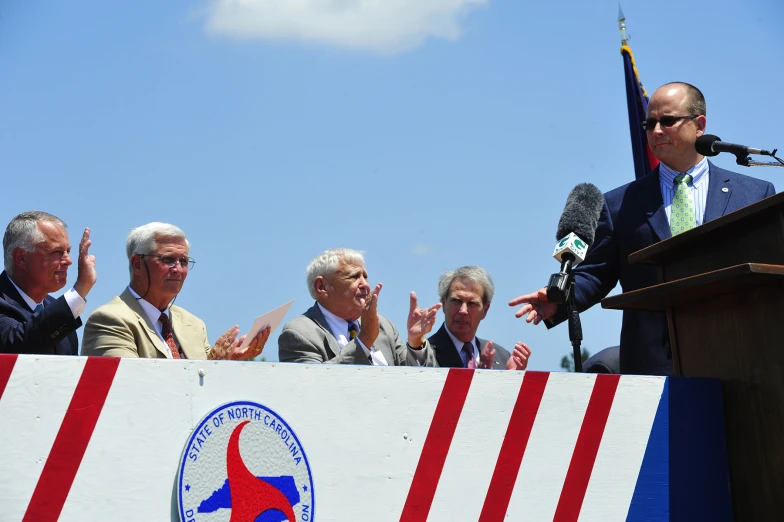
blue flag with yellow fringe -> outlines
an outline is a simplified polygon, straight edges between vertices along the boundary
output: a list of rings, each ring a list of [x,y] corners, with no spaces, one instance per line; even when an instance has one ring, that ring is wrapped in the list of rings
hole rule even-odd
[[[630,133],[635,169],[635,177],[639,178],[650,173],[659,163],[649,149],[646,131],[642,127],[642,122],[646,119],[648,103],[648,96],[640,80],[631,48],[623,44],[620,51],[623,56],[627,103],[629,117]]]

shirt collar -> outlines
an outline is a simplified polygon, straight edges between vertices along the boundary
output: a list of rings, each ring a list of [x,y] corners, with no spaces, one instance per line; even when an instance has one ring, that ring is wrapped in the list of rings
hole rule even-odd
[[[158,321],[159,323],[161,313],[167,314],[167,317],[171,318],[170,307],[167,307],[165,311],[162,312],[153,305],[144,299],[129,286],[128,285],[128,289],[132,296],[137,299],[138,302],[144,311],[151,321],[154,326]]]
[[[34,311],[38,304],[42,304],[44,302],[37,303],[31,298],[18,286],[16,284],[10,276],[10,274],[7,274],[9,279],[18,292],[30,309]]]
[[[458,353],[462,353],[464,342],[456,338],[451,332],[448,328],[445,322],[444,327],[449,336],[453,342],[456,349],[457,349]],[[475,335],[471,342],[475,353],[477,349],[477,339]]]
[[[337,316],[329,311],[319,303],[316,304],[318,306],[325,318],[333,334],[336,338],[340,335],[347,336],[349,322]],[[358,320],[353,322],[358,325]]]
[[[707,158],[703,156],[703,159],[691,168],[682,173],[689,174],[692,176],[691,186],[698,186],[708,179],[709,166]],[[665,164],[660,162],[659,167],[659,172],[660,178],[668,187],[672,188],[674,183],[674,178],[681,173],[674,170]]]

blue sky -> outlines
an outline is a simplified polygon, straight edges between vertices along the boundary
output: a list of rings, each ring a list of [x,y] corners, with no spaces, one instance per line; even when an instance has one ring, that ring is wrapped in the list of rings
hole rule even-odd
[[[557,222],[570,189],[579,182],[592,182],[605,192],[633,179],[616,1],[506,2],[491,0],[255,0],[243,11],[235,1],[36,2],[7,0],[0,5],[0,169],[6,193],[0,212],[2,227],[20,211],[46,209],[67,221],[74,244],[85,226],[91,227],[100,280],[89,296],[85,315],[121,292],[129,280],[123,242],[130,228],[152,221],[174,222],[188,234],[196,263],[177,302],[206,321],[211,342],[236,322],[246,332],[256,316],[296,298],[286,321],[312,304],[304,282],[304,267],[313,256],[327,248],[346,246],[365,251],[371,281],[384,283],[378,308],[404,332],[409,290],[415,290],[424,304],[436,303],[439,274],[461,265],[478,264],[491,271],[497,296],[478,334],[509,348],[522,339],[533,348],[529,369],[556,370],[570,346],[565,326],[550,331],[515,318],[507,300],[543,286],[559,265],[551,258]],[[765,148],[784,147],[781,62],[784,36],[777,28],[784,11],[779,0],[659,1],[622,3],[641,78],[649,92],[667,81],[687,81],[703,89],[708,102],[708,131],[730,141]],[[596,307],[583,314],[584,344],[591,352],[618,343],[621,314]],[[716,164],[772,181],[781,190],[783,170],[734,167],[734,158],[721,155]],[[277,330],[263,352],[267,360],[277,360]]]

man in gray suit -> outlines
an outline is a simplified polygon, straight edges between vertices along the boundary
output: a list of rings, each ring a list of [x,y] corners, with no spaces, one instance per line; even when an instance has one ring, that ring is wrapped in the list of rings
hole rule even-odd
[[[439,367],[455,367],[522,370],[526,369],[531,350],[525,343],[519,342],[515,345],[513,354],[491,341],[478,338],[476,334],[479,324],[488,312],[494,292],[494,286],[487,270],[477,266],[466,266],[446,272],[440,279],[438,289],[445,316],[445,323],[429,340],[435,351]]]
[[[305,271],[309,292],[317,302],[302,315],[286,324],[278,338],[280,362],[293,362],[397,366],[436,366],[434,353],[425,337],[432,328],[440,303],[425,309],[419,309],[415,292],[410,293],[410,310],[407,323],[407,343],[402,343],[392,323],[377,312],[378,295],[382,287],[381,282],[371,291],[362,253],[351,249],[340,248],[325,251],[311,261]]]

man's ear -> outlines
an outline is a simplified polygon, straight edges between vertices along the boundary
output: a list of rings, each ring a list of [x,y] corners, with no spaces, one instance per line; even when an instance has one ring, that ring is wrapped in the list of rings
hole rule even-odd
[[[134,273],[140,272],[142,271],[142,267],[143,261],[141,257],[136,254],[133,254],[131,258],[130,263]]]
[[[488,312],[490,307],[490,303],[489,303],[484,306],[483,316],[482,314],[482,318],[483,320],[486,316],[487,312]]]
[[[706,118],[704,115],[700,115],[694,120],[697,127],[697,137],[699,137],[703,135],[705,131],[707,122]]]
[[[16,248],[12,253],[13,264],[15,268],[19,269],[26,270],[27,266],[27,252],[21,248]]]
[[[314,279],[313,285],[317,296],[325,298],[329,296],[328,284],[324,276],[319,276]]]

